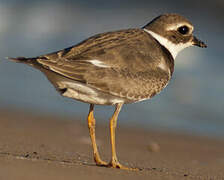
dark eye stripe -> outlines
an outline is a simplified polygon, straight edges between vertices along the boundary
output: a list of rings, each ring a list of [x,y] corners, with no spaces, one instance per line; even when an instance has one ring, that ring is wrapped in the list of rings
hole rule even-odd
[[[178,28],[178,32],[184,35],[187,34],[188,34],[189,30],[190,29],[186,26],[182,26]]]

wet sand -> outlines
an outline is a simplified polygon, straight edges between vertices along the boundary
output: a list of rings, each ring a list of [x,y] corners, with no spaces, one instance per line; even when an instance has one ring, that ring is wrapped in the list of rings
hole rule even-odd
[[[95,166],[92,156],[92,151],[85,117],[83,120],[79,119],[73,119],[43,115],[34,115],[17,111],[10,112],[1,110],[0,113],[0,180],[15,180],[19,179],[26,180],[35,180],[80,179],[105,179],[112,180],[127,179],[178,180],[185,179],[220,180],[224,179],[224,140],[219,140],[210,138],[189,136],[167,132],[160,132],[135,128],[128,128],[119,126],[117,130],[117,151],[120,162],[125,165],[132,167],[138,167],[142,169],[141,171],[129,171]],[[109,161],[110,157],[109,131],[107,126],[97,124],[97,141],[101,155],[104,160]]]

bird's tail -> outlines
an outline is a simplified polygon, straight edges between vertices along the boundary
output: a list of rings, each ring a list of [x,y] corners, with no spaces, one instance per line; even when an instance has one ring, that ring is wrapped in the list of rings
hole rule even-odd
[[[37,58],[32,58],[18,57],[15,58],[11,57],[7,57],[5,58],[15,62],[22,63],[30,64],[31,62],[32,61],[36,59]]]

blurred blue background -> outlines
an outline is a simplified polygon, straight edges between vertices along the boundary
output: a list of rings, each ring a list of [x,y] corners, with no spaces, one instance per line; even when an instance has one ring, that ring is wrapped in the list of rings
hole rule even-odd
[[[31,56],[35,56],[55,51],[75,44],[95,34],[113,30],[129,28],[141,27],[160,14],[169,12],[180,13],[189,19],[195,26],[195,35],[208,44],[208,49],[193,48],[193,47],[186,49],[177,56],[175,63],[175,71],[172,81],[164,91],[152,99],[138,103],[124,106],[119,118],[119,123],[128,126],[140,126],[146,128],[157,128],[160,130],[170,130],[179,132],[224,138],[224,62],[223,58],[224,26],[224,0],[205,0],[201,1],[189,0],[176,1],[154,0],[115,0],[111,1],[99,0],[75,0],[71,1],[65,0],[0,0],[0,109],[18,109],[31,112],[53,114],[61,116],[79,117],[86,119],[89,105],[69,99],[61,97],[54,89],[42,73],[28,66],[7,61],[4,57]],[[113,107],[101,107],[97,106],[96,111],[97,120],[106,123],[111,115]]]

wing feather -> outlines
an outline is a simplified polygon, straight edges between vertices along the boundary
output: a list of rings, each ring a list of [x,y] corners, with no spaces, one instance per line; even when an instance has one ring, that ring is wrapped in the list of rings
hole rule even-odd
[[[143,31],[138,29],[129,30],[106,33],[94,36],[86,40],[75,46],[53,53],[42,56],[36,58],[36,61],[43,67],[71,79],[85,83],[101,91],[109,93],[120,97],[135,96],[140,99],[145,95],[150,96],[155,93],[155,88],[159,91],[166,85],[170,77],[166,72],[156,69],[156,63],[159,63],[157,53],[161,53],[161,49],[149,35]],[[93,59],[97,61],[97,63],[93,63]],[[149,51],[148,47],[153,51]],[[104,66],[100,66],[101,62]]]

